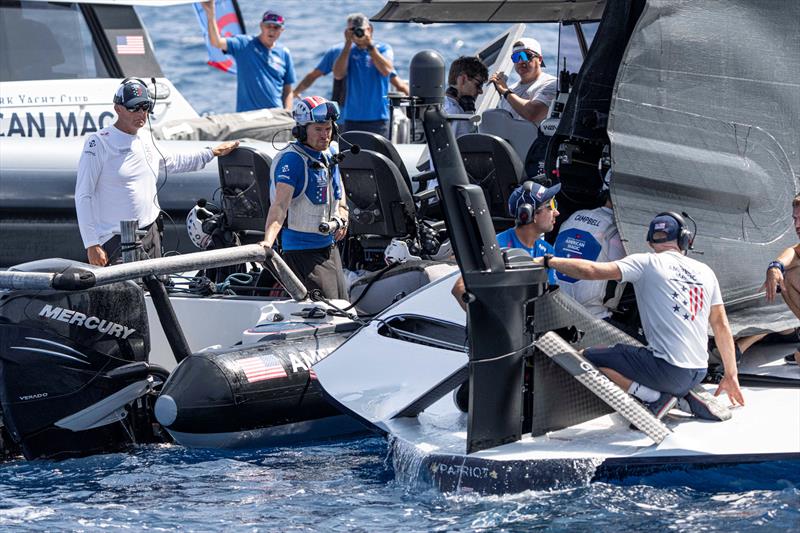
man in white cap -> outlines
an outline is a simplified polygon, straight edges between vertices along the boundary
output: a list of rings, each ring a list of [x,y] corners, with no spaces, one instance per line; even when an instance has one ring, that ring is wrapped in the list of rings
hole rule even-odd
[[[502,99],[498,107],[510,112],[514,118],[531,121],[537,126],[547,115],[550,103],[555,98],[557,86],[555,77],[542,71],[545,66],[540,43],[536,39],[530,38],[521,38],[514,43],[512,51],[512,59],[515,70],[520,77],[520,82],[508,87],[506,75],[498,72],[492,75],[489,80],[494,84]]]
[[[79,229],[90,264],[100,266],[115,263],[121,252],[120,236],[113,233],[119,229],[121,220],[137,220],[140,230],[147,231],[140,244],[148,257],[161,257],[160,208],[157,197],[157,181],[163,171],[163,176],[202,169],[215,157],[226,155],[238,147],[240,141],[226,141],[213,148],[208,147],[184,153],[171,153],[156,146],[149,135],[139,135],[139,130],[146,125],[154,103],[144,82],[136,78],[126,78],[117,89],[113,98],[114,109],[117,114],[116,122],[87,137],[78,165],[75,193],[75,201]]]

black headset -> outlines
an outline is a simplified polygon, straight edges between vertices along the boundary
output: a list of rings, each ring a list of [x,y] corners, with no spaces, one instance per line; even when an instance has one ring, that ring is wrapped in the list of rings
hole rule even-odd
[[[658,213],[655,218],[663,216],[668,216],[674,219],[678,224],[679,228],[677,241],[681,251],[685,252],[689,250],[693,247],[694,237],[685,220],[681,215],[670,211]],[[663,239],[656,240],[654,237],[654,226],[651,221],[647,235],[647,241],[651,243],[656,243],[669,242]]]
[[[127,77],[119,84],[124,87],[126,84],[134,82],[141,84],[145,88],[148,100],[152,101],[151,102],[151,107],[153,102],[148,88],[146,83],[141,79],[137,77]],[[113,100],[113,103],[116,104],[123,105],[123,96],[119,96],[115,93]]]

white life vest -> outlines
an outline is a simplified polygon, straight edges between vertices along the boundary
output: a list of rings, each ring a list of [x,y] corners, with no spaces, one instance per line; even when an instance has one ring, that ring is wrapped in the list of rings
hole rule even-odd
[[[576,212],[562,224],[554,245],[555,257],[578,258],[599,262],[614,261],[625,256],[613,215],[613,210],[605,206],[591,210],[581,210]],[[578,280],[557,272],[560,288],[580,303],[597,318],[603,319],[611,315],[610,310],[603,304],[608,282],[599,280]]]
[[[275,193],[277,163],[285,153],[292,152],[300,156],[305,162],[304,169],[305,173],[303,188],[297,196],[292,198],[287,213],[287,227],[295,231],[317,234],[323,234],[319,229],[321,222],[329,222],[336,214],[339,200],[334,197],[333,179],[328,165],[313,158],[293,142],[279,152],[273,160],[270,171],[270,201],[274,203]],[[322,166],[322,173],[325,177],[327,190],[326,196],[327,202],[320,204],[313,203],[307,196],[305,192],[308,187],[310,177],[309,168],[314,162]]]

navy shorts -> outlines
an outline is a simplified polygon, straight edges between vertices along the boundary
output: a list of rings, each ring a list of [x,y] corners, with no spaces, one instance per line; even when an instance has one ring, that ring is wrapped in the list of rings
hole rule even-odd
[[[706,375],[707,369],[688,369],[675,366],[663,359],[655,356],[652,351],[644,347],[622,344],[617,344],[607,348],[592,348],[585,350],[584,356],[597,367],[603,367],[613,369],[625,377],[659,392],[664,392],[682,398],[694,387],[699,384]]]

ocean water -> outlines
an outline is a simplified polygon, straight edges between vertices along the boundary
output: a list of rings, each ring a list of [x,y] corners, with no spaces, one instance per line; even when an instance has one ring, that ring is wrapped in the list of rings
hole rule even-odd
[[[136,8],[152,39],[162,70],[200,114],[235,112],[236,76],[206,66],[207,54],[194,9],[189,5],[164,8]],[[239,0],[246,28],[250,34],[256,34],[262,13],[267,9],[275,9],[286,18],[285,29],[278,43],[291,50],[298,81],[315,68],[327,48],[342,42],[347,15],[358,11],[373,17],[386,3],[382,0],[275,0],[269,1]],[[414,54],[422,49],[434,49],[441,53],[448,63],[460,55],[472,55],[481,46],[509,28],[508,24],[421,24],[375,23],[374,40],[389,43],[394,51],[396,69],[401,77],[408,79],[408,65]],[[559,43],[557,26],[551,23],[527,27],[526,35],[535,37],[541,42],[545,58],[549,60],[547,71],[554,74]],[[330,95],[332,74],[318,80],[305,94]]]
[[[348,532],[413,531],[599,531],[654,530],[795,531],[800,530],[800,464],[777,463],[658,474],[611,483],[587,483],[565,490],[528,492],[510,496],[483,497],[472,494],[443,494],[431,488],[403,481],[410,476],[396,476],[385,439],[377,437],[284,448],[241,451],[188,450],[174,445],[139,446],[131,452],[60,461],[13,462],[0,465],[0,531],[184,530],[189,531],[337,531]],[[235,78],[205,66],[206,54],[192,7],[182,6],[162,9],[138,9],[149,30],[165,74],[200,112],[230,112],[235,108]],[[264,8],[277,8],[289,21],[281,41],[293,51],[299,78],[314,68],[321,53],[340,39],[344,17],[354,10],[374,15],[384,3],[380,0],[327,2],[319,0],[262,2],[239,0],[251,32]],[[470,52],[505,29],[505,25],[422,25],[379,24],[375,36],[393,45],[400,76],[407,77],[407,63],[419,49],[436,48],[449,60]],[[546,57],[554,57],[558,44],[558,30],[549,25],[529,31],[542,42]],[[312,92],[328,95],[331,77],[318,81]]]
[[[590,483],[566,490],[529,492],[506,496],[479,496],[472,494],[442,494],[426,486],[406,485],[396,481],[383,439],[375,437],[334,443],[241,452],[217,452],[185,449],[174,445],[143,446],[127,454],[112,454],[56,462],[42,461],[9,463],[0,467],[0,530],[95,531],[99,530],[274,531],[338,531],[342,532],[425,531],[602,531],[655,530],[796,531],[800,521],[800,470],[796,463],[722,468],[692,472],[676,472],[631,479],[622,484]]]

